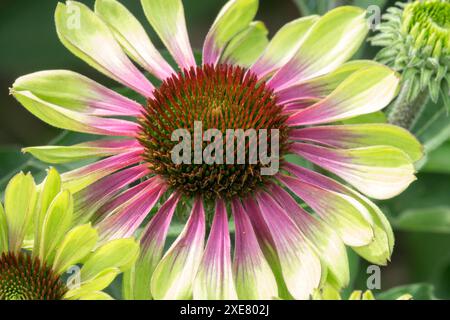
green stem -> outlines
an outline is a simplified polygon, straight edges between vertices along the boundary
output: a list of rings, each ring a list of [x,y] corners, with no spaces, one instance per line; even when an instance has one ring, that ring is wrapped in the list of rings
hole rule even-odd
[[[400,93],[391,109],[391,110],[388,116],[388,122],[395,125],[400,126],[406,129],[410,130],[413,126],[423,111],[426,105],[429,98],[429,94],[426,90],[420,93],[413,101],[409,101],[408,97],[411,86],[413,79],[406,79],[402,85]]]

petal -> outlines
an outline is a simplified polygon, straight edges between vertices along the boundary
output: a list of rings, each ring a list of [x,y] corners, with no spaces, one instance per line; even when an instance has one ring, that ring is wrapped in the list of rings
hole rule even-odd
[[[100,291],[94,291],[81,296],[80,295],[80,300],[95,301],[103,301],[114,300],[111,296],[104,292]]]
[[[175,60],[182,69],[188,69],[196,66],[196,63],[190,43],[186,26],[183,4],[181,0],[140,0],[146,16],[151,25]]]
[[[66,70],[49,70],[34,73],[18,78],[13,85],[14,91],[23,92],[30,92],[35,96],[51,104],[60,106],[60,107],[85,114],[97,116],[136,116],[141,114],[143,108],[140,104],[117,93],[80,74]]]
[[[230,239],[228,225],[228,218],[225,203],[221,200],[217,200],[213,222],[208,241],[199,270],[195,279],[193,290],[193,296],[195,300],[236,300],[237,298],[232,272],[230,245]]]
[[[122,271],[130,268],[137,258],[139,254],[139,244],[133,239],[116,239],[118,240],[113,240],[105,244],[92,253],[90,257],[86,261],[81,269],[81,279],[83,282],[88,281],[96,277],[104,271],[112,268],[116,268]]]
[[[33,248],[33,256],[38,257],[40,251],[42,235],[42,230],[45,218],[48,210],[53,201],[57,195],[61,193],[62,188],[61,178],[59,174],[54,168],[50,168],[47,173],[46,177],[39,187],[40,190],[38,198],[37,211],[35,217],[35,230]]]
[[[276,280],[278,288],[278,298],[292,300],[293,298],[287,287],[283,276],[282,269],[278,255],[274,239],[269,227],[264,217],[261,212],[259,205],[253,197],[250,197],[243,200],[244,209],[249,217],[260,246],[268,263],[271,268]]]
[[[225,50],[221,59],[221,63],[225,63],[234,65],[238,65],[246,68],[250,67],[262,53],[269,43],[267,36],[269,32],[263,22],[256,21],[251,23],[248,28],[241,32],[232,39]]]
[[[375,199],[387,199],[396,196],[402,192],[416,179],[414,175],[415,170],[411,160],[407,154],[399,149],[388,146],[377,146],[353,149],[334,149],[299,143],[292,144],[292,151],[312,162],[335,174],[354,186],[363,193]]]
[[[105,269],[100,272],[95,276],[83,281],[78,285],[71,289],[64,295],[64,299],[75,300],[81,299],[85,296],[97,291],[102,290],[108,287],[116,278],[122,271],[118,268],[113,267],[111,268]]]
[[[141,236],[141,254],[133,268],[124,274],[123,289],[125,299],[130,300],[151,300],[152,296],[150,288],[152,275],[163,254],[166,238],[173,215],[180,199],[180,195],[174,192],[169,199],[163,204],[156,215],[152,219],[143,232]]]
[[[175,73],[173,69],[160,54],[151,41],[143,27],[140,23],[126,7],[116,0],[96,0],[95,5],[95,13],[98,15],[106,22],[113,32],[117,40],[131,58],[149,72],[162,80],[169,77]]]
[[[205,232],[205,215],[202,200],[197,198],[194,204],[191,215],[183,231],[164,256],[156,268],[152,277],[151,286],[151,290],[153,297],[157,300],[168,299],[172,300],[187,299],[191,299],[194,279],[200,264],[203,252]]]
[[[232,201],[232,208],[235,225],[235,244],[234,263],[233,267],[236,289],[239,299],[244,300],[268,300],[278,296],[278,292],[277,283],[273,273],[260,247],[250,220],[247,214],[244,210],[239,200]]]
[[[21,150],[25,153],[29,153],[39,160],[47,163],[58,164],[80,161],[92,158],[106,157],[120,154],[142,148],[136,140],[99,140],[97,141],[87,142],[71,146],[52,146],[30,147]]]
[[[4,208],[9,234],[9,252],[16,252],[21,249],[24,238],[32,220],[36,205],[37,191],[35,183],[31,174],[27,174],[19,173],[11,179],[6,188],[5,193],[5,208]]]
[[[387,219],[376,205],[368,199],[355,191],[327,177],[307,169],[288,163],[285,167],[289,172],[293,174],[301,180],[322,188],[347,195],[353,198],[366,208],[370,215],[370,217],[374,223],[372,227],[374,230],[374,240],[365,246],[353,247],[361,256],[373,263],[384,264],[389,260],[393,250],[394,242],[394,235],[391,227]]]
[[[370,215],[365,207],[356,200],[349,196],[332,191],[324,189],[295,178],[287,176],[280,176],[279,178],[284,184],[304,201],[331,227],[338,233],[346,245],[361,246],[371,243],[373,239],[372,221]]]
[[[360,70],[354,73],[338,86],[329,96],[310,107],[294,114],[288,119],[288,123],[293,126],[327,123],[348,119],[353,117],[378,111],[382,109],[388,105],[396,95],[399,81],[398,75],[392,70],[386,67],[379,65]]]
[[[89,221],[94,213],[102,206],[125,187],[148,175],[150,172],[145,164],[141,165],[128,168],[110,175],[103,178],[77,193],[75,199],[75,219],[77,222],[84,221]]]
[[[265,78],[279,69],[288,62],[296,53],[305,39],[312,26],[318,21],[319,17],[317,16],[308,16],[292,21],[281,28],[275,35],[270,42],[266,50],[250,69],[260,78]]]
[[[64,187],[69,190],[74,194],[92,184],[100,179],[113,173],[125,167],[138,163],[141,158],[141,151],[132,151],[107,158],[86,166],[67,172],[61,175]]]
[[[53,264],[53,269],[57,274],[61,274],[67,271],[70,267],[79,263],[94,249],[98,239],[98,233],[89,223],[84,225],[78,226],[70,230],[65,236],[61,243],[58,247]]]
[[[72,1],[67,1],[66,4],[58,3],[55,14],[55,21],[58,35],[62,43],[75,55],[86,62],[90,65],[111,78],[133,89],[144,96],[148,98],[152,97],[153,86],[133,64],[124,53],[106,24],[86,6],[80,2]]]
[[[152,178],[142,183],[143,186],[136,186],[140,191],[125,202],[121,203],[118,207],[113,210],[101,221],[97,225],[102,240],[108,240],[122,238],[131,237],[139,227],[163,194],[167,188],[163,182],[158,178]],[[133,188],[126,191],[133,193]]]
[[[387,124],[356,124],[354,125],[336,125],[317,127],[313,127],[297,129],[293,129],[290,134],[290,138],[294,140],[299,140],[322,144],[330,147],[342,149],[361,148],[380,145],[381,146],[390,146],[401,150],[407,154],[414,163],[423,157],[423,148],[418,140],[408,131],[400,127]]]
[[[270,81],[269,85],[276,90],[280,90],[303,80],[303,81],[326,74],[334,70],[354,55],[362,43],[368,31],[368,24],[365,18],[365,11],[356,7],[344,6],[330,11],[319,20],[311,29],[295,55],[287,64],[278,71]]]
[[[71,193],[65,190],[59,193],[52,201],[43,220],[39,251],[39,259],[46,262],[48,265],[52,264],[56,248],[60,243],[72,224],[73,212],[73,199]]]
[[[45,101],[36,96],[32,92],[26,91],[16,91],[12,89],[11,93],[28,111],[43,121],[55,127],[68,130],[99,135],[126,136],[134,137],[139,129],[138,124],[129,121],[118,119],[102,118],[74,111]]]
[[[321,263],[307,239],[298,228],[294,222],[278,204],[266,193],[261,193],[257,195],[257,201],[259,205],[260,211],[263,216],[272,235],[280,262],[283,276],[287,287],[292,296],[296,299],[308,299],[315,289],[319,287],[321,276]]]
[[[208,33],[205,40],[203,48],[203,64],[217,64],[227,44],[239,33],[247,28],[256,15],[258,9],[259,1],[257,0],[232,0],[227,2],[220,12],[214,23]]]
[[[6,216],[4,211],[3,206],[0,201],[0,254],[8,252],[8,227],[6,219]]]
[[[285,104],[300,100],[309,99],[316,99],[321,100],[329,95],[344,81],[351,75],[360,70],[373,66],[381,66],[372,60],[354,60],[356,61],[351,61],[344,64],[332,72],[323,76],[304,81],[292,86],[286,88],[276,93],[280,103]]]
[[[284,209],[291,219],[295,222],[297,226],[313,244],[319,254],[319,257],[327,267],[329,272],[337,282],[341,288],[348,285],[350,277],[348,259],[346,249],[342,241],[334,230],[318,219],[311,215],[299,206],[295,200],[283,189],[274,183],[270,188],[270,193]]]

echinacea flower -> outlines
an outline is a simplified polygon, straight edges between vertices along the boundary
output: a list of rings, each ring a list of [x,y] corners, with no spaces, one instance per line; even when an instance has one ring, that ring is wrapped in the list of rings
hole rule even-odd
[[[66,299],[99,300],[112,299],[108,294],[102,291],[122,272],[130,268],[139,254],[139,246],[134,239],[120,239],[111,241],[100,246],[97,245],[98,233],[90,224],[73,226],[73,200],[69,191],[63,189],[59,174],[54,169],[50,169],[47,178],[40,186],[36,186],[32,176],[19,173],[9,183],[5,192],[5,206],[0,205],[0,300],[57,300]],[[24,249],[24,239],[30,232],[33,236],[32,250]]]
[[[253,21],[258,7],[258,0],[232,0],[225,5],[206,37],[203,49],[203,62],[197,65],[189,40],[181,0],[141,0],[147,19],[178,65],[179,71],[169,65],[151,43],[142,26],[125,7],[115,0],[96,0],[94,12],[84,5],[73,1],[58,5],[55,16],[58,35],[67,48],[96,69],[141,94],[147,102],[142,105],[72,71],[45,71],[22,77],[16,81],[11,92],[28,110],[47,123],[63,129],[118,138],[90,142],[72,146],[49,146],[24,149],[41,160],[57,163],[100,157],[104,159],[62,175],[64,185],[76,195],[75,215],[81,220],[93,219],[104,240],[132,236],[159,202],[163,203],[141,234],[141,255],[133,269],[124,278],[125,297],[132,299],[258,299],[285,298],[306,299],[324,283],[343,288],[350,280],[345,244],[372,263],[385,264],[389,260],[394,243],[391,227],[379,208],[362,194],[378,199],[386,199],[401,193],[415,179],[413,163],[421,157],[421,146],[413,136],[403,129],[385,124],[341,124],[344,120],[383,109],[397,95],[398,75],[388,67],[369,61],[348,61],[363,42],[368,30],[364,11],[355,7],[340,7],[324,15],[301,18],[286,25],[268,42],[264,24]],[[180,128],[193,134],[199,121],[205,130],[214,129],[224,136],[227,129],[264,130],[279,132],[259,140],[258,151],[267,142],[272,150],[279,149],[280,171],[274,175],[263,175],[267,162],[236,164],[174,162],[170,155],[179,142],[170,138]],[[192,203],[192,210],[184,229],[168,250],[164,252],[167,235],[175,210],[182,203]],[[285,157],[294,154],[334,174],[360,191],[356,191],[309,168],[290,163]],[[152,83],[127,57],[160,80],[160,84]],[[234,259],[231,258],[230,213],[235,227]],[[209,236],[205,247],[206,227],[211,224]],[[245,160],[253,154],[245,149]],[[273,136],[278,136],[278,144],[272,143]],[[301,207],[297,197],[305,202]]]
[[[398,2],[396,7],[391,7],[383,17],[385,21],[378,26],[378,34],[370,40],[373,45],[383,47],[377,55],[377,60],[391,67],[395,70],[402,73],[402,93],[399,97],[398,107],[392,111],[391,122],[410,128],[422,110],[429,96],[435,104],[441,96],[443,102],[450,108],[450,0],[421,0],[406,3]]]

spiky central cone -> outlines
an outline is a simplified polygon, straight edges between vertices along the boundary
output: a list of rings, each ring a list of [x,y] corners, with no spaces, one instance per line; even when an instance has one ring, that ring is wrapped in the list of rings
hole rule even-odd
[[[32,258],[29,254],[21,253],[17,254],[13,253],[3,253],[0,258],[0,300],[61,300],[67,290],[66,285],[61,281],[60,277],[55,274],[52,269],[42,264],[38,258]]]
[[[423,43],[434,48],[437,44],[440,50],[447,51],[450,44],[450,2],[438,0],[428,0],[426,1],[417,1],[406,6],[403,15],[403,27],[407,33],[411,34],[414,38],[415,42]]]
[[[164,81],[154,93],[154,98],[148,100],[145,113],[140,122],[141,127],[140,142],[145,148],[145,157],[151,170],[163,177],[170,186],[188,195],[199,194],[206,198],[228,198],[236,196],[242,197],[265,185],[272,176],[261,174],[261,168],[269,166],[257,157],[257,162],[250,163],[250,143],[256,143],[260,148],[262,140],[245,140],[246,147],[239,149],[239,136],[230,137],[226,130],[249,130],[258,133],[263,129],[267,129],[266,146],[269,156],[272,150],[271,137],[272,130],[278,130],[279,160],[281,161],[288,148],[288,130],[285,117],[274,93],[252,73],[242,68],[228,65],[203,66],[179,73]],[[223,155],[224,164],[190,163],[175,164],[172,158],[172,151],[181,140],[172,141],[172,133],[179,129],[185,129],[191,134],[191,160],[195,157],[194,132],[195,125],[201,123],[203,135],[208,129],[217,129],[222,133],[224,153],[230,152],[231,144],[235,145],[234,154],[235,163],[231,164]],[[240,150],[245,153],[245,163],[238,162],[236,153]],[[205,150],[211,142],[203,141],[201,150]]]

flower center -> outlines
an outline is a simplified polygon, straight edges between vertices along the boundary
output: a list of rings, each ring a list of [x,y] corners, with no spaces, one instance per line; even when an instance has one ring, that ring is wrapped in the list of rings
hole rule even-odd
[[[181,72],[164,81],[154,93],[154,98],[148,100],[145,113],[140,120],[141,130],[139,139],[145,150],[145,159],[153,172],[162,176],[170,186],[188,195],[199,194],[206,198],[227,198],[246,195],[265,185],[272,175],[264,173],[264,168],[278,167],[289,147],[288,140],[288,128],[286,124],[286,116],[282,114],[282,106],[277,103],[277,98],[270,89],[251,72],[242,68],[228,65],[202,66]],[[178,155],[182,161],[175,159]],[[274,167],[273,160],[278,162]]]
[[[406,6],[403,15],[403,25],[404,31],[412,35],[417,47],[428,46],[435,49],[436,45],[444,50],[448,50],[450,43],[450,3],[446,1],[436,0],[429,0],[425,1],[417,1]]]
[[[43,264],[36,258],[32,258],[29,254],[21,253],[3,253],[0,257],[0,300],[60,300],[66,292],[67,288],[58,275],[55,274],[52,269]]]

